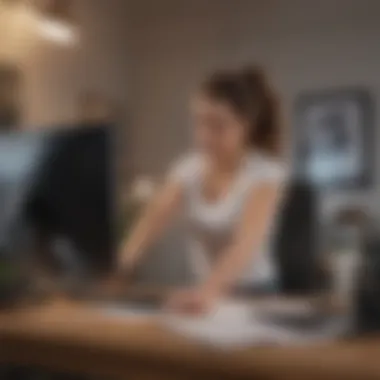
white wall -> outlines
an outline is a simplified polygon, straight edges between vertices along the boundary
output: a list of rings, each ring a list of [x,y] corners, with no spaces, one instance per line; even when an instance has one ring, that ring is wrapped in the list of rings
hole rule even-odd
[[[130,8],[137,38],[130,51],[135,60],[131,84],[133,117],[134,165],[138,173],[162,173],[171,159],[185,149],[189,142],[188,135],[189,126],[186,102],[191,91],[203,75],[215,68],[256,62],[261,63],[267,67],[282,95],[288,124],[292,123],[292,108],[295,97],[302,91],[359,85],[367,86],[373,92],[378,108],[380,100],[380,26],[378,18],[380,11],[380,2],[376,0],[272,0],[268,1],[236,0],[184,1],[164,0],[153,4],[144,0]],[[327,210],[347,201],[363,203],[379,209],[377,193],[380,185],[380,170],[376,189],[368,194],[330,194],[325,197],[324,206]],[[380,144],[380,136],[376,137]]]

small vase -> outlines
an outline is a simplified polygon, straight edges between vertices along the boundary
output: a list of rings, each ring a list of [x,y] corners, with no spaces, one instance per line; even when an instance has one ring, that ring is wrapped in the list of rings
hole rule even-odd
[[[344,245],[331,253],[331,260],[332,288],[332,293],[334,301],[340,312],[348,316],[353,314],[353,304],[356,281],[361,261],[361,239],[360,230],[356,228],[347,228],[344,232],[347,238]]]

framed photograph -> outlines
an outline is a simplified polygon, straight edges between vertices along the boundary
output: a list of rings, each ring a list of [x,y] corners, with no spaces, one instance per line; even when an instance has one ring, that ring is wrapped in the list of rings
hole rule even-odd
[[[338,188],[343,189],[368,187],[372,184],[373,178],[375,129],[374,110],[371,94],[366,89],[344,89],[301,95],[296,102],[294,139],[295,145],[295,165],[296,175],[310,181],[319,187]]]

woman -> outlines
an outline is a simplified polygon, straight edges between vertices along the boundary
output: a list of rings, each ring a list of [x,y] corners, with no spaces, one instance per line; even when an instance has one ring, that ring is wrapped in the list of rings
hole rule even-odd
[[[149,206],[123,247],[120,257],[120,265],[125,270],[131,270],[147,247],[160,234],[182,205],[185,212],[195,271],[198,276],[198,282],[193,288],[177,291],[169,297],[168,306],[178,311],[191,312],[204,312],[211,309],[217,299],[240,285],[265,286],[272,284],[275,278],[274,269],[269,255],[262,250],[276,209],[284,180],[284,170],[276,159],[280,130],[277,99],[260,68],[249,68],[240,70],[216,72],[202,85],[192,104],[195,147],[194,151],[177,162],[169,173],[166,183],[154,201]]]

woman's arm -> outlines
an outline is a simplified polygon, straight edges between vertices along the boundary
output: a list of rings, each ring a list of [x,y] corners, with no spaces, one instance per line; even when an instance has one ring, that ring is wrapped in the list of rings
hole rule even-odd
[[[181,183],[177,181],[168,180],[167,182],[145,209],[142,215],[133,229],[131,234],[128,239],[124,242],[120,255],[119,264],[122,270],[131,270],[143,253],[149,246],[156,239],[169,223],[175,215],[181,202],[183,190]]]
[[[229,291],[239,278],[246,267],[252,258],[252,252],[259,249],[266,235],[272,219],[277,208],[279,196],[282,188],[279,184],[269,182],[253,189],[246,204],[242,217],[235,232],[232,242],[222,254],[206,282],[202,286],[203,292],[212,296],[222,294]]]
[[[222,254],[205,283],[199,285],[194,288],[175,292],[168,299],[167,308],[181,312],[198,314],[206,312],[210,310],[216,300],[222,295],[228,292],[237,282],[245,268],[252,258],[252,252],[260,247],[266,235],[272,219],[276,210],[282,186],[272,183],[268,183],[254,189],[250,195],[246,205],[241,219],[238,225],[232,242]]]

